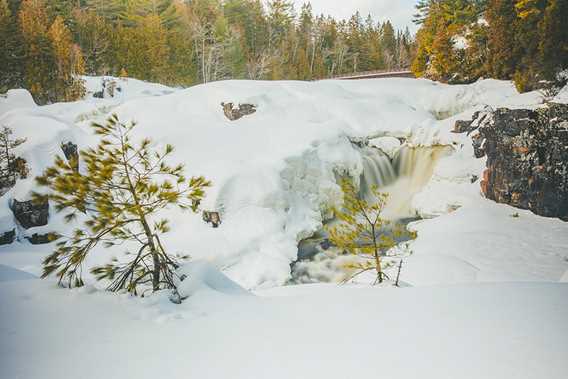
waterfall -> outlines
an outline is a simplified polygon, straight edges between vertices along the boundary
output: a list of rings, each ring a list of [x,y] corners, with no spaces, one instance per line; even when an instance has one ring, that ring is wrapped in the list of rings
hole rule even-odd
[[[368,197],[373,187],[376,186],[382,188],[391,184],[396,180],[397,175],[390,159],[386,154],[375,148],[365,147],[361,149],[363,168],[363,173],[360,182],[360,194],[365,197]]]
[[[357,148],[361,154],[363,170],[359,182],[359,195],[370,202],[374,202],[371,189],[377,185],[380,192],[388,193],[389,197],[382,213],[382,217],[391,221],[395,224],[404,225],[416,217],[416,212],[412,206],[412,200],[428,183],[432,177],[436,165],[441,158],[450,154],[454,149],[450,146],[432,146],[416,147],[408,145],[402,145],[395,153],[392,159],[380,149],[366,146]],[[353,262],[353,257],[333,248],[330,242],[326,231],[322,229],[309,238],[300,242],[298,248],[298,260],[291,265],[291,283],[339,282],[345,278],[345,266]],[[340,221],[332,219],[325,222],[328,226]],[[378,233],[392,233],[392,229],[386,228]]]
[[[360,182],[360,194],[368,200],[372,202],[372,194],[371,189],[376,185],[381,192],[389,193],[389,198],[384,211],[385,218],[396,220],[399,219],[415,217],[416,213],[412,208],[412,198],[425,187],[431,179],[436,165],[441,158],[450,154],[454,150],[449,146],[421,146],[417,147],[404,145],[399,148],[392,160],[383,152],[375,148],[365,147],[361,149],[363,164],[363,171]]]

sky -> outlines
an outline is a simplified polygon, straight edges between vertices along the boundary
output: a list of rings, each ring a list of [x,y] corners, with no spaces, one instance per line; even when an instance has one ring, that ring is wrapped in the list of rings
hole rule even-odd
[[[414,32],[417,28],[412,22],[412,17],[415,12],[414,6],[417,0],[310,0],[315,14],[318,15],[322,13],[331,15],[337,18],[344,19],[348,18],[358,10],[364,18],[370,13],[376,19],[382,21],[390,19],[394,26],[398,28],[403,28],[407,26]],[[294,0],[296,5],[296,10],[299,10],[302,4],[309,0]]]

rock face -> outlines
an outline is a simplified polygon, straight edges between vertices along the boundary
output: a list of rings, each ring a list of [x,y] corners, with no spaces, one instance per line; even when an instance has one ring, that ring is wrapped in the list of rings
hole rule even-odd
[[[223,111],[226,117],[230,120],[235,121],[241,118],[255,113],[256,111],[256,106],[251,104],[240,104],[236,106],[232,103],[221,103],[222,108],[223,106]]]
[[[478,127],[472,136],[477,157],[487,155],[487,168],[483,175],[481,185],[482,191],[487,198],[523,209],[528,209],[539,215],[559,218],[568,221],[568,105],[551,103],[546,107],[537,110],[519,109],[498,109],[494,111],[477,113],[468,128]],[[458,126],[462,131],[464,123]]]
[[[14,200],[12,204],[12,211],[16,219],[24,229],[28,229],[34,227],[47,225],[49,216],[49,204],[47,199],[37,204],[32,200],[21,202]]]

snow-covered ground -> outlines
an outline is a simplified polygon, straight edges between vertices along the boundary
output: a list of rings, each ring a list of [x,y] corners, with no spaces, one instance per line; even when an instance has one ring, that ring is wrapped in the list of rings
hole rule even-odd
[[[69,291],[58,289],[39,280],[6,281],[0,285],[1,317],[0,371],[2,378],[18,379],[75,378],[91,379],[108,378],[227,378],[238,379],[261,378],[288,379],[375,377],[441,379],[563,379],[568,373],[566,337],[568,333],[568,284],[511,284],[424,288],[365,288],[324,285],[290,286],[250,295],[206,268],[197,269],[197,280],[208,276],[207,285],[200,285],[191,298],[180,306],[172,305],[164,295],[142,300],[84,289]]]
[[[13,91],[0,100],[0,124],[13,128],[15,136],[28,138],[16,151],[31,165],[30,179],[22,180],[0,199],[0,233],[16,228],[19,242],[0,248],[0,319],[0,377],[17,378],[88,377],[304,378],[370,376],[401,378],[562,378],[568,375],[567,345],[568,284],[559,284],[568,274],[568,223],[541,217],[484,199],[472,177],[480,177],[486,161],[474,159],[470,137],[451,133],[455,119],[466,119],[486,106],[535,107],[542,101],[538,93],[519,95],[510,82],[487,80],[466,86],[449,86],[424,80],[404,79],[305,82],[221,82],[180,90],[130,79],[118,81],[122,90],[116,97],[37,107],[24,91]],[[52,209],[49,226],[24,230],[15,224],[9,206],[11,199],[26,200],[35,188],[32,178],[50,165],[62,142],[73,141],[83,148],[96,142],[89,129],[90,122],[103,120],[114,112],[124,121],[136,120],[138,137],[151,137],[159,144],[171,143],[176,147],[175,160],[186,164],[189,175],[204,175],[214,183],[202,208],[221,211],[224,223],[217,230],[204,223],[200,216],[167,211],[173,227],[165,242],[171,251],[190,254],[198,263],[186,290],[193,296],[180,307],[168,303],[162,295],[139,300],[103,293],[91,286],[70,292],[56,289],[53,282],[29,278],[41,272],[41,260],[52,246],[31,246],[24,237],[36,233],[69,230]],[[404,266],[402,281],[415,288],[393,289],[327,285],[282,287],[290,278],[290,265],[297,257],[298,243],[321,228],[326,208],[342,201],[335,174],[345,173],[358,179],[366,168],[362,152],[348,140],[372,138],[372,144],[395,156],[398,138],[413,146],[451,145],[453,152],[433,164],[425,186],[394,185],[393,198],[412,187],[419,192],[409,198],[410,210],[424,219],[409,225],[419,236],[410,246],[413,253]],[[233,122],[224,117],[221,102],[256,104],[258,112]],[[100,249],[87,261],[89,265],[105,262],[123,251]],[[91,93],[99,90],[100,78],[86,79]]]

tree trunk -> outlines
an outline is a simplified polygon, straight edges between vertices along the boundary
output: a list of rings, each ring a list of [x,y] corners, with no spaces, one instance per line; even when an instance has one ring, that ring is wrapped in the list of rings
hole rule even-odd
[[[376,270],[379,282],[380,283],[384,282],[383,281],[382,264],[381,266],[380,253],[377,244],[376,235],[376,231],[374,226],[372,226],[373,242]]]

